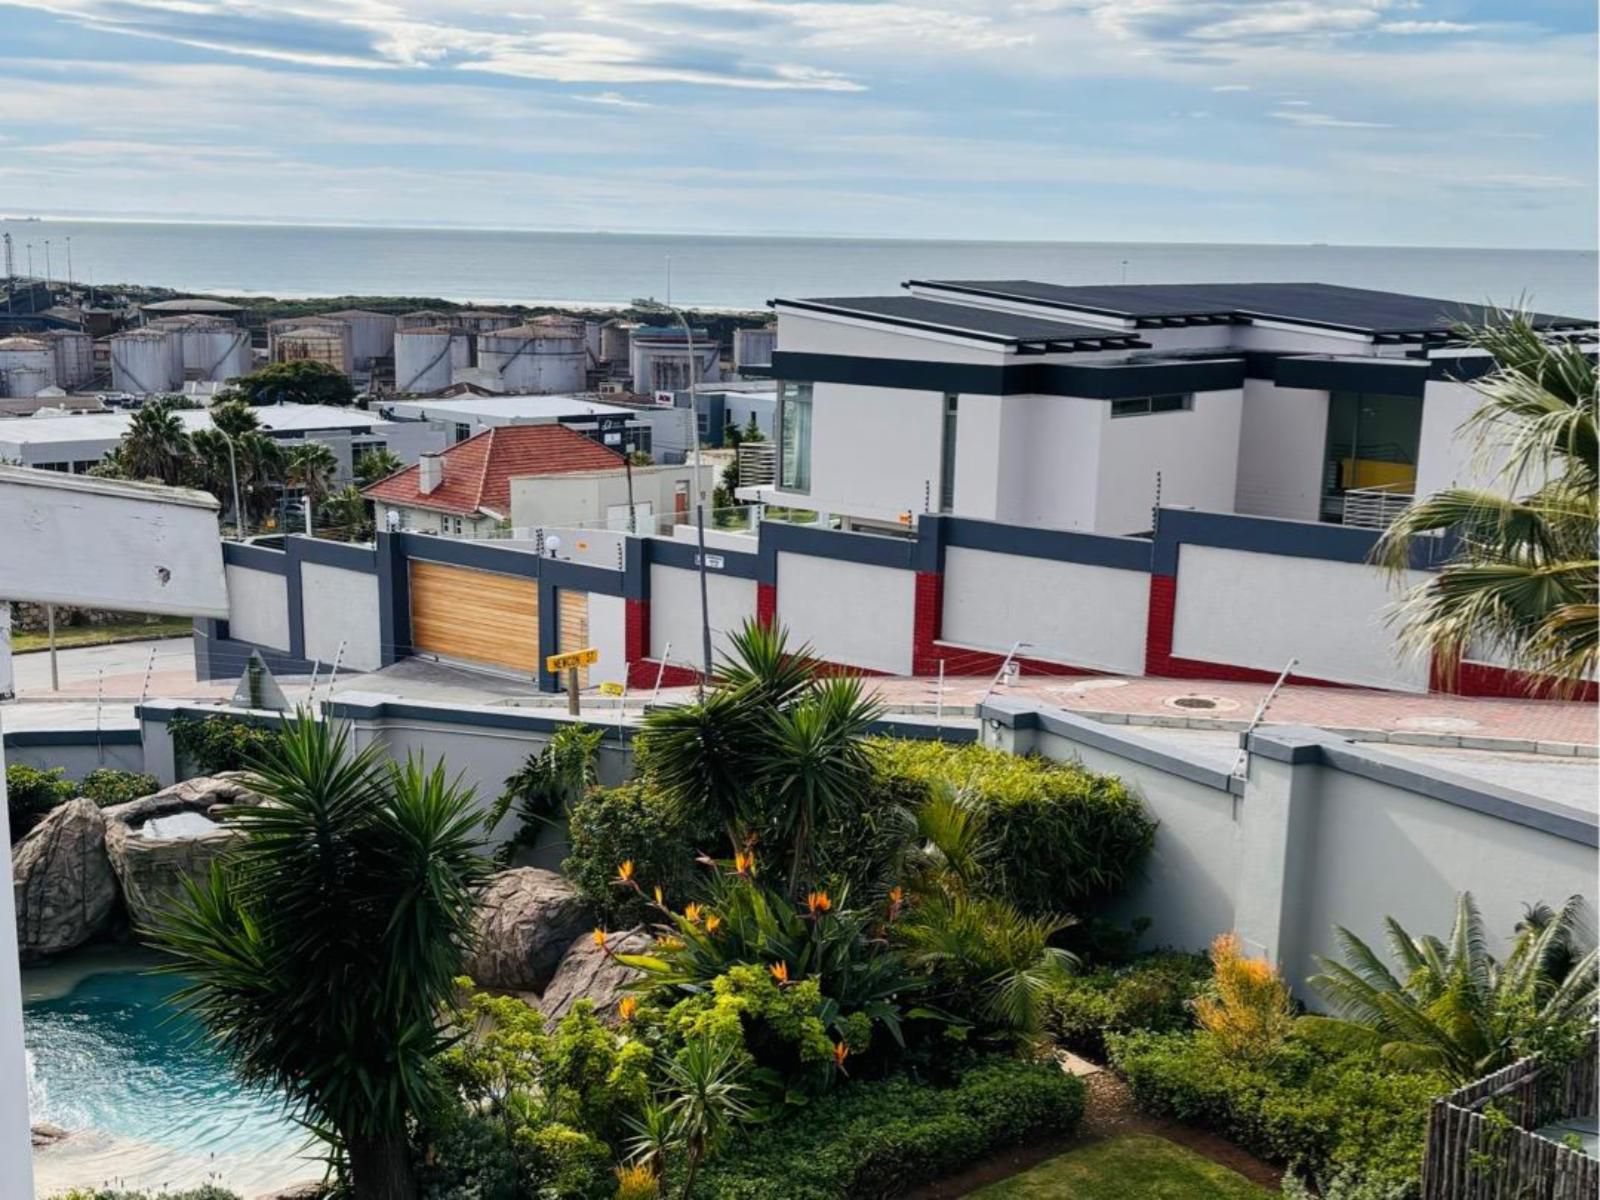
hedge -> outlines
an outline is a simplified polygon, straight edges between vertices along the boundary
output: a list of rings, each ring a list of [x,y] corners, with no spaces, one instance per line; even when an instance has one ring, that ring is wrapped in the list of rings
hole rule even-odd
[[[846,1084],[776,1122],[746,1129],[723,1145],[695,1182],[694,1200],[768,1200],[779,1193],[787,1200],[842,1200],[893,1195],[960,1170],[1005,1147],[1071,1131],[1083,1115],[1084,1084],[1054,1063],[991,1058],[965,1071],[953,1086],[939,1087],[903,1076]]]
[[[1123,967],[1104,967],[1071,977],[1052,988],[1045,1002],[1045,1026],[1058,1042],[1079,1053],[1103,1060],[1106,1035],[1140,1031],[1169,1032],[1192,1028],[1191,1002],[1207,989],[1213,970],[1205,955],[1168,951],[1148,954]]]

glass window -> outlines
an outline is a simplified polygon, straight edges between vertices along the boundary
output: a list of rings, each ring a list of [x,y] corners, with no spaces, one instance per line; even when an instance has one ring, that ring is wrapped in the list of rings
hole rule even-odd
[[[1155,414],[1191,410],[1193,406],[1193,394],[1165,394],[1159,395],[1113,400],[1111,406],[1111,416],[1115,418],[1120,417]]]
[[[468,439],[471,435],[471,429],[469,424],[465,423],[455,423],[454,433],[456,442],[460,442]]]
[[[952,513],[954,500],[957,436],[958,395],[945,394],[944,399],[939,506],[939,512]]]
[[[813,389],[810,383],[785,383],[780,384],[779,399],[780,454],[780,487],[788,491],[809,492],[811,485],[812,398]]]

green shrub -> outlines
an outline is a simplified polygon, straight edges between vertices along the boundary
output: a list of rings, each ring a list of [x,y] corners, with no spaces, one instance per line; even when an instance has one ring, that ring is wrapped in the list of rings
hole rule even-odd
[[[698,1200],[765,1200],[780,1193],[786,1200],[840,1200],[847,1197],[887,1197],[963,1168],[1004,1147],[1070,1131],[1083,1115],[1083,1083],[1054,1064],[994,1058],[966,1070],[952,1087],[942,1088],[905,1076],[848,1084],[773,1123],[748,1127],[729,1140],[703,1169],[692,1194]]]
[[[991,891],[1030,913],[1081,913],[1116,894],[1133,878],[1153,844],[1156,823],[1147,815],[1140,800],[1120,779],[1043,758],[1018,756],[970,743],[958,745],[935,741],[877,739],[872,745],[878,776],[894,786],[916,785],[925,790],[942,780],[957,788],[983,815],[993,840],[986,880]]]
[[[519,1162],[499,1121],[485,1114],[464,1113],[417,1151],[415,1165],[421,1200],[523,1200]]]
[[[1450,1090],[1450,1079],[1438,1072],[1406,1072],[1387,1067],[1372,1054],[1338,1054],[1293,1036],[1269,1062],[1247,1065],[1226,1058],[1208,1033],[1112,1034],[1106,1039],[1113,1064],[1126,1080],[1140,1108],[1215,1131],[1256,1154],[1317,1178],[1355,1180],[1381,1194],[1414,1195],[1417,1188],[1431,1099]]]
[[[185,769],[203,774],[249,769],[255,766],[279,736],[277,730],[220,714],[200,718],[179,717],[169,722],[168,728],[177,758]]]
[[[44,814],[73,796],[73,785],[64,779],[64,771],[60,768],[39,769],[22,763],[10,763],[6,768],[7,809],[12,843],[20,840]]]
[[[1064,980],[1053,988],[1046,1001],[1045,1027],[1067,1048],[1099,1059],[1104,1057],[1106,1034],[1141,1031],[1166,1032],[1189,1028],[1193,1023],[1190,1002],[1204,991],[1212,973],[1205,956],[1176,952],[1159,952],[1142,957],[1125,967],[1096,969]]]
[[[159,780],[153,775],[111,768],[99,768],[86,774],[77,787],[77,793],[92,800],[100,807],[114,806],[150,795],[161,789]]]
[[[613,1173],[614,1155],[606,1143],[591,1135],[558,1123],[551,1123],[538,1128],[519,1131],[519,1148],[531,1162],[530,1178],[538,1196],[558,1197],[562,1200],[610,1200],[616,1189],[616,1179]]]
[[[707,822],[696,827],[670,800],[638,779],[616,788],[595,789],[573,804],[569,812],[570,853],[563,865],[563,872],[599,911],[603,925],[614,928],[635,924],[647,916],[646,897],[653,887],[660,887],[668,904],[680,907],[699,890],[695,857],[700,850],[717,853],[725,836]],[[619,865],[631,859],[646,896],[614,885]]]

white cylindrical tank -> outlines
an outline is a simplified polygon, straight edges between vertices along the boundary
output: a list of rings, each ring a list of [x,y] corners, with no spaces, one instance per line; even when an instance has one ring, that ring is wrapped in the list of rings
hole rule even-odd
[[[355,365],[362,369],[369,368],[373,360],[389,357],[392,353],[397,321],[393,315],[363,310],[344,310],[324,315],[348,323],[352,332],[352,349]]]
[[[253,365],[249,331],[225,322],[194,323],[181,334],[186,378],[208,381],[224,382],[250,373]]]
[[[620,364],[628,362],[631,334],[636,325],[619,319],[614,319],[602,324],[600,331],[600,357],[603,362]]]
[[[44,336],[53,353],[55,384],[66,391],[91,383],[94,373],[93,338],[81,330],[50,330]]]
[[[581,326],[575,331],[561,325],[545,326],[533,324],[478,335],[478,366],[483,377],[498,380],[497,390],[509,393],[560,393],[582,391],[586,378],[587,357]]]
[[[734,363],[736,371],[747,367],[769,367],[772,362],[772,355],[776,342],[776,330],[775,325],[757,329],[736,329],[733,336]]]
[[[0,339],[0,377],[6,380],[6,394],[14,398],[30,397],[55,382],[55,356],[51,345],[42,338],[15,336]],[[41,381],[36,373],[42,373]]]
[[[595,321],[586,321],[584,327],[585,345],[591,364],[600,362],[602,358],[602,348],[601,344],[602,332],[602,324]]]
[[[521,318],[511,314],[474,310],[464,310],[451,314],[446,322],[452,325],[479,333],[489,333],[512,328],[520,324]]]
[[[394,339],[396,391],[400,393],[429,393],[448,387],[453,381],[455,370],[468,366],[469,335],[463,330],[441,327],[397,328]]]
[[[114,335],[110,340],[113,386],[115,390],[136,395],[145,395],[175,391],[182,385],[182,347],[178,337],[160,329],[147,328]]]
[[[326,362],[347,375],[353,370],[352,327],[347,322],[334,318],[313,316],[272,321],[268,323],[269,361],[276,363],[311,359]]]
[[[396,330],[409,329],[430,328],[449,324],[449,315],[436,310],[418,310],[410,313],[403,314],[396,318]]]

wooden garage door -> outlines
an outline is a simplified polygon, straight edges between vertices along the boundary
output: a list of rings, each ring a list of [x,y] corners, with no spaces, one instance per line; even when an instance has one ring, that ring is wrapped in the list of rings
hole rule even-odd
[[[411,559],[410,564],[412,646],[416,652],[491,665],[534,677],[539,667],[537,583],[533,580]]]
[[[559,633],[559,651],[564,653],[583,649],[589,647],[588,610],[588,592],[565,589],[560,589],[558,593]],[[589,685],[589,667],[579,668],[579,681],[581,688]]]

